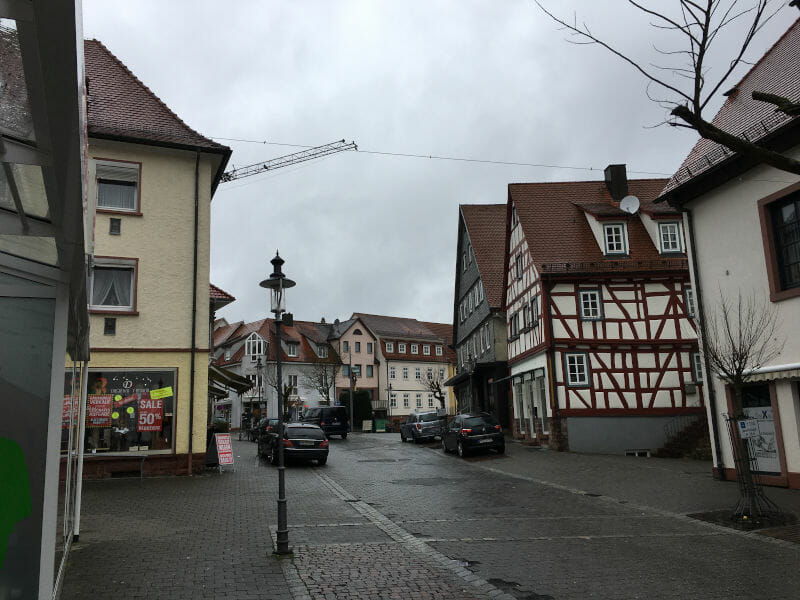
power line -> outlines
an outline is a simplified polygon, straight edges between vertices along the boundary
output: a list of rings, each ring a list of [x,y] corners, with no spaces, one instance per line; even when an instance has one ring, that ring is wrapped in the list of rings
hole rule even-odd
[[[540,163],[532,163],[470,158],[406,153],[358,149],[359,153],[389,156],[449,161],[500,165],[505,166],[522,166],[542,168],[590,171],[603,171],[605,168],[591,167],[582,167],[567,165],[559,165]],[[314,146],[273,142],[265,140],[255,140],[210,136],[215,140],[240,142],[300,148],[313,148]],[[628,172],[634,174],[665,176],[671,176],[671,173],[629,170]]]

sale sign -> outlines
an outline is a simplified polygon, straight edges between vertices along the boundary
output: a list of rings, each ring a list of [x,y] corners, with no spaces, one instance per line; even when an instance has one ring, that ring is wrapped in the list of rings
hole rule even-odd
[[[230,436],[230,433],[215,433],[215,439],[217,447],[218,459],[220,465],[230,465],[234,464],[234,461]]]
[[[139,432],[154,431],[161,431],[162,426],[163,408],[163,399],[141,398],[138,403],[138,423],[137,428]]]
[[[89,395],[87,398],[87,426],[92,427],[111,427],[112,395]]]
[[[62,414],[62,428],[68,429],[71,423],[77,419],[79,404],[79,397],[75,396],[64,396],[64,400]]]

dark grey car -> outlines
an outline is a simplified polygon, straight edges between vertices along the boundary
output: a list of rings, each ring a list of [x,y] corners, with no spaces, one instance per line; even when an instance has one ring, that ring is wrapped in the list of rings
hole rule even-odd
[[[436,411],[416,412],[409,414],[406,420],[401,426],[400,433],[402,442],[406,442],[410,439],[417,443],[427,440],[432,440],[441,435],[443,423],[443,420]]]
[[[473,451],[484,449],[493,449],[502,455],[505,451],[505,440],[501,426],[493,416],[486,413],[456,415],[445,427],[442,436],[442,447],[445,452],[456,451],[461,458]]]

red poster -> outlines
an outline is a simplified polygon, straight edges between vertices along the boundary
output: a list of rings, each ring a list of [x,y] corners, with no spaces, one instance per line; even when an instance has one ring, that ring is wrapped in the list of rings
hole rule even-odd
[[[112,400],[112,395],[89,395],[87,398],[87,426],[92,427],[111,427],[111,422]]]
[[[70,427],[70,422],[77,419],[79,404],[79,398],[76,396],[64,396],[62,416],[62,428],[67,429]]]
[[[138,421],[137,428],[139,432],[156,431],[161,431],[162,426],[163,406],[163,399],[152,399],[148,397],[139,399],[138,404]]]
[[[230,434],[226,433],[216,433],[215,438],[217,447],[218,459],[220,465],[230,465],[234,464]]]

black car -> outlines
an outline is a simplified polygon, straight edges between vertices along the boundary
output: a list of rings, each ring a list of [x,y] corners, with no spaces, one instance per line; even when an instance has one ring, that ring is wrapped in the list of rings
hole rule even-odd
[[[318,465],[325,465],[328,459],[329,443],[324,431],[316,425],[305,423],[285,423],[282,439],[284,451],[284,459],[289,460],[316,460]],[[263,434],[258,441],[258,455],[266,457],[273,465],[278,463],[278,441],[281,437],[277,431],[271,431]]]
[[[449,421],[445,427],[442,437],[442,447],[445,452],[456,451],[462,457],[475,450],[482,449],[493,449],[501,454],[505,452],[505,440],[501,426],[493,416],[486,413],[459,414]]]
[[[251,441],[257,441],[263,434],[276,430],[279,420],[276,418],[270,418],[266,417],[259,420],[255,426],[251,430]]]
[[[340,435],[342,439],[345,439],[350,429],[350,425],[347,407],[343,406],[321,406],[308,409],[303,415],[300,420],[305,423],[311,423],[320,426],[327,436],[334,435]]]

